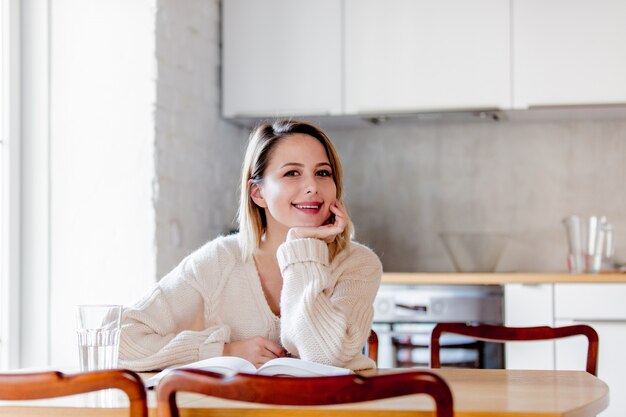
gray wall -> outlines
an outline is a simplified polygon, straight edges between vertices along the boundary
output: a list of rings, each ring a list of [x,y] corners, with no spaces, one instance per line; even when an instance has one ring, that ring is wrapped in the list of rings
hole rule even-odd
[[[236,209],[241,161],[248,131],[223,121],[220,117],[220,99],[219,0],[197,0],[191,1],[159,0],[156,18],[156,55],[158,63],[155,146],[156,172],[157,180],[154,186],[156,221],[157,280],[161,278],[189,253],[207,241],[232,229]]]
[[[617,257],[626,260],[626,121],[608,121],[496,122],[408,124],[391,123],[367,128],[330,130],[344,162],[348,206],[355,224],[357,239],[370,245],[381,257],[386,271],[452,271],[453,267],[438,236],[441,231],[501,232],[511,235],[497,271],[563,271],[566,267],[567,244],[561,219],[570,214],[589,215],[604,214],[616,227]]]

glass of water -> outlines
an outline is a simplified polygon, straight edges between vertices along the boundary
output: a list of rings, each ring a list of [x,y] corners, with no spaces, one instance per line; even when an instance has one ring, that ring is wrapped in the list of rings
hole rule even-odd
[[[117,368],[122,305],[80,305],[76,307],[76,324],[78,341],[80,368],[82,372],[104,369]]]

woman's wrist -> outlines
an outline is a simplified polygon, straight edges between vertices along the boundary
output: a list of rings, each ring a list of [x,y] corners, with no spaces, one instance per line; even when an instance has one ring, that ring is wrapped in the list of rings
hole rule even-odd
[[[315,238],[304,237],[290,241],[286,241],[278,247],[276,255],[282,272],[289,265],[296,263],[308,262],[310,261],[327,265],[328,263],[328,246],[323,240]]]

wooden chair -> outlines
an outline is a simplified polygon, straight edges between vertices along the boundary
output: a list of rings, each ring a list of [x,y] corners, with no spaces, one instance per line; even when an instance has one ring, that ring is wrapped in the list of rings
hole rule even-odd
[[[432,373],[425,371],[417,371],[402,373],[371,376],[348,375],[321,377],[283,377],[240,374],[229,376],[193,369],[178,369],[171,372],[162,379],[157,386],[157,417],[178,417],[179,413],[176,401],[176,391],[192,392],[225,399],[266,404],[304,406],[328,405],[360,402],[421,393],[431,396],[435,401],[437,417],[453,417],[453,401],[451,391],[443,379]]]
[[[515,341],[532,341],[556,339],[579,335],[585,335],[588,340],[586,371],[595,376],[597,375],[597,361],[599,341],[597,332],[591,327],[587,325],[576,325],[560,327],[550,327],[546,326],[534,327],[511,327],[491,325],[470,325],[463,323],[438,323],[431,333],[431,368],[440,368],[440,338],[442,334],[449,333],[468,336],[481,340],[498,342]]]
[[[378,364],[378,337],[375,331],[371,329],[367,342],[367,356],[371,359],[377,364]]]
[[[74,374],[66,374],[56,371],[32,373],[0,373],[0,400],[29,400],[46,398],[59,397],[114,388],[124,391],[130,400],[130,417],[148,417],[146,390],[140,376],[130,370],[114,369]]]

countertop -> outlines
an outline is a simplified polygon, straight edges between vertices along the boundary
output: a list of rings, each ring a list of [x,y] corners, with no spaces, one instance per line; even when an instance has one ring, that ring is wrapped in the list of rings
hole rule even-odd
[[[401,273],[385,272],[382,277],[382,283],[387,284],[421,284],[430,285],[434,284],[465,285],[500,285],[518,283],[534,284],[551,283],[626,283],[626,273],[611,272],[595,274],[544,273],[428,273]]]

